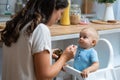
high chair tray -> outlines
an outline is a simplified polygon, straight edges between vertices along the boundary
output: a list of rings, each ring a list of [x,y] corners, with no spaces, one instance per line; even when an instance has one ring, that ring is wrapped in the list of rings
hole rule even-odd
[[[67,64],[64,68],[65,72],[68,72],[66,73],[71,74],[75,76],[81,80],[83,80],[82,76],[80,75],[81,71],[79,71],[68,65]]]

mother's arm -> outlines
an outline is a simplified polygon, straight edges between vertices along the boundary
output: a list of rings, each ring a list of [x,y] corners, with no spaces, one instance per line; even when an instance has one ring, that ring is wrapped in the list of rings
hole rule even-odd
[[[70,46],[68,47],[67,47],[59,59],[52,65],[50,63],[50,55],[49,51],[45,50],[41,52],[37,53],[34,54],[33,57],[35,72],[37,80],[46,80],[54,78],[60,71],[62,67],[63,67],[66,62],[72,58],[73,58],[74,54],[75,54],[76,48],[75,46]]]

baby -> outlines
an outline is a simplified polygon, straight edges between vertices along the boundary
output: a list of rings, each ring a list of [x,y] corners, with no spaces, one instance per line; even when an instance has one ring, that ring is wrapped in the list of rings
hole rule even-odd
[[[85,27],[87,28],[83,28],[80,32],[80,36],[78,41],[78,45],[79,44],[74,58],[74,62],[73,64],[75,69],[80,70],[78,71],[82,71],[81,75],[83,78],[87,78],[89,73],[97,70],[99,66],[99,62],[98,58],[97,53],[93,47],[97,44],[99,37],[98,33],[94,28],[90,27]]]

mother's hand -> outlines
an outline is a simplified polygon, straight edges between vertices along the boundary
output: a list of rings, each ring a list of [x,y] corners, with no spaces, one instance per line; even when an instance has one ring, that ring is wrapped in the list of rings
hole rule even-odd
[[[73,58],[76,52],[77,48],[77,46],[75,45],[71,45],[67,47],[63,52],[62,56],[64,56],[65,57],[67,61]]]

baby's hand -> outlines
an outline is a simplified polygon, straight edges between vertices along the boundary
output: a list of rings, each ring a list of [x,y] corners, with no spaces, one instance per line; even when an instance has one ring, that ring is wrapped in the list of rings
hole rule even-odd
[[[90,71],[86,69],[82,71],[81,75],[83,78],[87,78],[89,73],[90,73]]]

